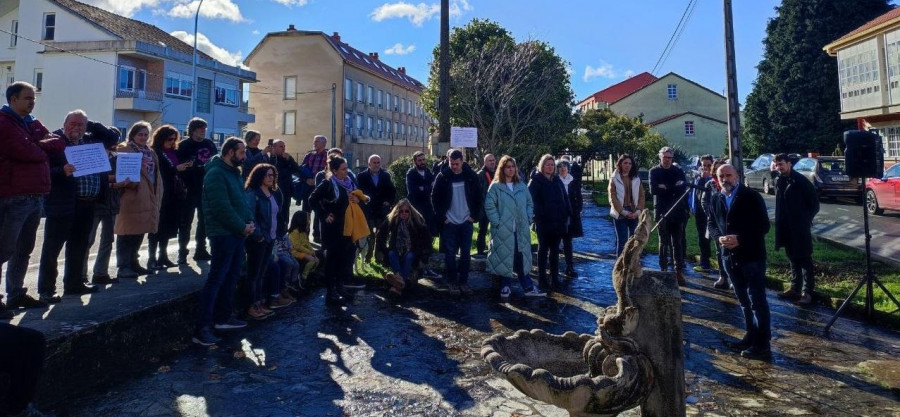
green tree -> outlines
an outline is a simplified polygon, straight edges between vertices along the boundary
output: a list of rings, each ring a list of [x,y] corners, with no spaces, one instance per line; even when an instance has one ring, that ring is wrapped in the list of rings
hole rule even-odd
[[[509,32],[494,22],[475,19],[464,27],[454,29],[450,41],[451,58],[450,83],[451,105],[451,124],[455,126],[472,126],[478,128],[478,146],[476,157],[488,152],[514,155],[522,164],[532,162],[544,153],[553,152],[564,148],[574,125],[571,109],[573,96],[565,63],[547,43],[532,40],[516,43]],[[424,107],[433,116],[438,115],[436,106],[439,89],[436,64],[439,59],[439,44],[435,49],[428,85],[423,93]]]
[[[751,155],[767,152],[805,152],[815,150],[826,153],[842,140],[842,132],[854,125],[840,120],[840,109],[837,66],[836,60],[825,53],[822,47],[891,9],[887,0],[784,0],[776,10],[776,17],[769,21],[764,41],[764,55],[757,67],[758,75],[746,100],[745,111],[744,150]]]
[[[589,110],[580,116],[580,127],[577,142],[580,151],[584,152],[592,159],[605,160],[610,155],[617,156],[624,153],[631,155],[640,167],[649,168],[657,163],[656,155],[661,147],[666,146],[666,141],[660,134],[650,131],[649,127],[642,121],[640,117],[632,118],[626,115],[619,115],[607,108],[597,110]]]

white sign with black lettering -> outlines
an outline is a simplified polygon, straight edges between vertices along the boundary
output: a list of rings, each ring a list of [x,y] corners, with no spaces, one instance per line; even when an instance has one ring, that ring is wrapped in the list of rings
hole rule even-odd
[[[468,147],[473,148],[477,148],[477,128],[473,127],[451,127],[451,139],[450,141],[451,147],[458,148],[463,148]]]
[[[86,145],[69,146],[65,148],[65,154],[67,162],[75,167],[75,171],[72,175],[75,177],[98,173],[107,172],[111,170],[109,159],[105,150],[100,142]]]

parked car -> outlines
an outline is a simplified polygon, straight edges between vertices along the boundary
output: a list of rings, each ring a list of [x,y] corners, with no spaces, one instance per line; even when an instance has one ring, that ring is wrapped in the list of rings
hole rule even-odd
[[[744,185],[748,187],[760,190],[766,194],[773,194],[775,187],[775,178],[778,174],[774,170],[774,162],[775,154],[769,153],[760,155],[744,169]],[[799,154],[788,154],[793,165],[797,164],[801,157]]]
[[[850,197],[861,198],[862,187],[859,178],[849,176],[846,172],[846,162],[844,157],[832,156],[820,156],[800,159],[792,168],[798,172],[804,175],[813,183],[820,198]]]
[[[900,163],[897,163],[886,170],[882,178],[872,178],[866,181],[866,208],[869,213],[878,215],[883,214],[884,210],[900,210]]]

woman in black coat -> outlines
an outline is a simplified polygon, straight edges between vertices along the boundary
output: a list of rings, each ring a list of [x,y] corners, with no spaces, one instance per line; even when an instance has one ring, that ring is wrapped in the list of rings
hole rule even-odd
[[[557,168],[558,176],[565,188],[567,195],[571,211],[568,226],[565,233],[562,238],[564,255],[566,264],[566,270],[565,275],[570,278],[576,278],[577,274],[573,266],[573,253],[572,242],[573,238],[583,237],[583,228],[581,218],[581,214],[583,206],[583,198],[581,194],[581,181],[570,174],[570,164],[567,160],[562,160],[557,163]]]
[[[183,171],[193,165],[191,161],[180,163],[175,150],[175,146],[179,139],[179,134],[177,129],[170,125],[163,125],[154,131],[149,145],[155,151],[159,164],[159,168],[163,183],[163,196],[160,206],[160,214],[157,232],[148,235],[149,250],[148,269],[163,269],[177,266],[167,257],[167,250],[168,240],[176,237],[179,225],[179,213],[187,195],[186,188],[177,173]]]
[[[327,287],[327,302],[343,302],[346,296],[342,285],[349,281],[352,275],[355,251],[355,246],[350,236],[344,236],[343,232],[346,212],[351,201],[358,202],[357,198],[350,194],[356,187],[348,174],[346,159],[336,156],[328,161],[328,172],[325,179],[314,190],[309,198],[309,202],[316,214],[317,218],[323,219],[321,232],[325,254],[325,262],[326,274],[329,280]]]
[[[564,185],[559,177],[555,175],[556,165],[553,156],[547,154],[541,157],[538,167],[539,171],[532,175],[528,187],[534,202],[534,224],[538,239],[538,270],[539,285],[546,291],[550,289],[552,284],[559,285],[559,245],[562,238],[567,232],[571,214],[570,204]],[[547,279],[548,255],[549,255],[550,280]]]

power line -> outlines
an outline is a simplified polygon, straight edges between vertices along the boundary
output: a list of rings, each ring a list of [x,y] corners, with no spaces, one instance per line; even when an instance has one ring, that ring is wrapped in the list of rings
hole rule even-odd
[[[659,64],[659,69],[662,69],[670,54],[673,51],[692,16],[697,4],[697,0],[694,0],[693,4],[691,5],[686,18],[677,33],[675,37],[671,47],[666,51],[664,56]]]
[[[692,12],[693,8],[696,4],[696,0],[689,0],[681,17],[659,58],[651,71],[651,74],[655,74],[658,68],[660,68],[665,56],[673,49],[676,42],[688,20],[689,16]]]

